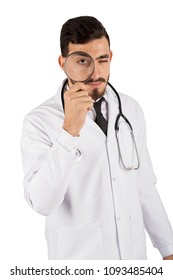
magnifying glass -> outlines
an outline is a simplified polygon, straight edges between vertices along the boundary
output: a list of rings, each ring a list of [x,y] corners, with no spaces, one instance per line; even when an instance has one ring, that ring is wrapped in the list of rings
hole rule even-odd
[[[92,75],[94,71],[94,62],[92,58],[89,54],[86,53],[81,51],[76,51],[78,52],[74,52],[68,55],[65,61],[64,67],[65,72],[68,77],[73,83],[78,82],[84,82],[88,80]]]

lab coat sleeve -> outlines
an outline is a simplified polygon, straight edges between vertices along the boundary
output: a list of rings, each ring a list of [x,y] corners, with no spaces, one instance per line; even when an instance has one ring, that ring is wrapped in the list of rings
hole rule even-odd
[[[140,136],[141,140],[140,155],[140,168],[138,172],[138,177],[139,195],[142,207],[144,221],[145,227],[149,235],[154,247],[158,249],[163,257],[173,254],[173,234],[172,229],[160,197],[156,188],[156,177],[155,177],[150,157],[148,151],[146,143],[146,133],[144,116],[141,110],[139,119],[140,121],[141,134]]]
[[[21,143],[21,148],[24,172],[24,192],[26,200],[33,209],[43,215],[49,215],[54,208],[59,206],[63,200],[70,181],[73,168],[80,157],[80,151],[77,149],[78,137],[73,137],[61,128],[57,134],[57,137],[52,144],[44,126],[37,120],[29,116],[27,116],[24,120]]]

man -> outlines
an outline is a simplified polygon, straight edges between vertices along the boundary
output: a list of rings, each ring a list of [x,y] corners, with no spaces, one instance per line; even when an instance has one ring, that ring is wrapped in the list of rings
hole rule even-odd
[[[61,55],[58,62],[68,76],[68,80],[62,83],[56,95],[36,108],[25,117],[21,144],[25,177],[24,178],[25,196],[27,201],[34,210],[46,216],[46,234],[49,259],[147,259],[145,236],[145,228],[152,241],[154,247],[158,248],[164,259],[173,259],[173,235],[171,227],[155,186],[156,181],[147,149],[145,135],[145,124],[142,111],[138,103],[128,96],[120,94],[120,100],[108,83],[110,67],[112,56],[109,37],[105,29],[99,21],[93,17],[84,16],[68,20],[62,27],[60,39],[61,47]],[[91,74],[85,78],[72,79],[71,74],[78,70],[78,66],[87,69],[92,65]],[[76,63],[75,67],[67,68],[69,55],[74,54],[78,56],[68,64]],[[134,164],[127,160],[132,151],[135,156]],[[133,129],[134,137],[129,136],[129,130],[127,126]],[[115,138],[115,127],[120,134]]]

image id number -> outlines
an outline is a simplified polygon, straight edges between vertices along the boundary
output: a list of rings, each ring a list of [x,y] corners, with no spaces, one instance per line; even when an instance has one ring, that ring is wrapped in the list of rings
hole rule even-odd
[[[155,275],[159,274],[162,275],[163,273],[163,269],[162,267],[156,268],[158,267],[105,267],[104,270],[104,275],[120,275],[118,274],[125,275],[144,275],[146,274],[151,275]]]

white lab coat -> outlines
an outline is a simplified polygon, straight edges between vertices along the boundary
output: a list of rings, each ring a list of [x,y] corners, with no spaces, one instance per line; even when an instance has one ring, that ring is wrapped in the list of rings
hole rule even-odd
[[[117,99],[112,90],[107,88],[108,108],[108,134],[107,138],[94,121],[87,116],[79,137],[73,137],[62,129],[64,114],[61,101],[61,85],[56,95],[33,110],[25,117],[21,144],[24,170],[24,184],[26,200],[34,210],[46,216],[46,237],[48,244],[48,251],[49,259],[137,259],[147,259],[144,226],[149,234],[154,247],[158,248],[163,257],[173,253],[173,235],[171,227],[155,187],[156,178],[155,178],[146,145],[145,126],[143,114],[137,102],[125,95],[120,94],[124,113],[131,123],[133,127],[140,158],[140,169],[136,171],[125,171],[120,166],[114,128],[115,120],[118,113],[118,106]]]

